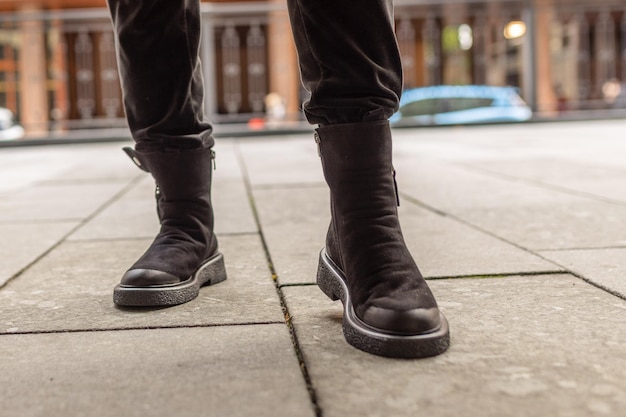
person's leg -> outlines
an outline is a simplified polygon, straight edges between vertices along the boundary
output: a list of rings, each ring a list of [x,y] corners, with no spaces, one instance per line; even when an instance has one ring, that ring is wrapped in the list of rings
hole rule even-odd
[[[207,148],[213,146],[212,127],[204,118],[202,73],[198,53],[200,38],[200,19],[199,0],[107,0],[115,32],[118,61],[126,115],[131,132],[139,150],[160,150],[164,147],[177,148],[194,148],[201,145]]]
[[[348,342],[359,349],[379,355],[411,358],[431,356],[441,353],[449,347],[448,324],[405,244],[398,219],[395,173],[392,163],[391,133],[388,119],[397,109],[402,86],[402,69],[394,32],[391,0],[289,0],[290,15],[304,85],[312,94],[304,108],[307,120],[319,126],[315,133],[325,177],[331,192],[331,221],[325,247],[320,255],[317,279],[320,287],[331,299],[341,299],[344,304],[344,333]]]
[[[203,85],[198,51],[200,36],[199,0],[109,0],[108,4],[113,22],[126,115],[136,148],[125,148],[126,152],[140,168],[152,174],[157,186],[156,197],[158,214],[161,225],[160,231],[148,249],[126,273],[114,291],[114,303],[125,306],[153,306],[181,304],[196,297],[200,286],[220,282],[226,278],[222,255],[218,251],[217,241],[213,232],[213,213],[210,195],[213,153],[212,126],[204,120],[203,103]]]
[[[311,94],[310,100],[303,107],[309,123],[323,125],[378,120],[387,120],[397,109],[402,87],[402,67],[393,29],[392,5],[390,0],[365,0],[358,2],[351,0],[288,0],[289,10],[293,33],[297,48],[302,81],[305,87]]]

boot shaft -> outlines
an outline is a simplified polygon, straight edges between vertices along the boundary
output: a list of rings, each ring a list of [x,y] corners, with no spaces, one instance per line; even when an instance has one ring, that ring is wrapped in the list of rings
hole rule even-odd
[[[390,127],[388,121],[376,121],[359,123],[323,126],[316,130],[315,137],[322,163],[324,176],[331,191],[331,200],[340,207],[345,205],[356,211],[361,207],[368,209],[376,207],[383,209],[391,214],[397,214],[397,207],[399,203],[395,178],[395,172],[392,162],[392,143]]]
[[[123,148],[138,167],[152,175],[156,183],[156,189],[157,211],[161,225],[161,234],[172,230],[187,234],[191,241],[198,242],[201,250],[209,254],[217,251],[217,241],[213,233],[214,225],[214,216],[211,198],[211,190],[213,163],[215,155],[211,149],[199,148],[192,150],[175,150],[150,152],[138,151],[131,148]]]
[[[175,149],[164,151],[144,152],[127,147],[123,149],[134,163],[141,169],[152,174],[159,189],[161,196],[167,200],[187,200],[194,196],[202,197],[206,196],[210,198],[211,185],[215,154],[211,149],[199,148],[191,150],[181,149]]]

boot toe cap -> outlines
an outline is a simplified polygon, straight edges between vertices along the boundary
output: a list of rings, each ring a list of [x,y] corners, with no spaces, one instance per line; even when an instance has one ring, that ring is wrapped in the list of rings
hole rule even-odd
[[[417,335],[424,334],[436,331],[441,327],[440,313],[438,307],[428,308],[420,308],[405,310],[396,310],[371,306],[363,312],[361,319],[365,324],[385,333],[401,335]]]
[[[174,275],[166,272],[150,269],[131,269],[125,273],[121,280],[121,285],[127,287],[141,287],[164,286],[179,284],[182,280]]]

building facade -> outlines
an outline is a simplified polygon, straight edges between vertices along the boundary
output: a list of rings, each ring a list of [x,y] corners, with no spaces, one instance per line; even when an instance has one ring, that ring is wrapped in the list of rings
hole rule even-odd
[[[516,85],[525,100],[542,116],[555,117],[566,112],[602,110],[620,106],[619,97],[626,92],[622,85],[626,80],[626,3],[622,0],[395,0],[396,30],[405,73],[405,88],[442,84]],[[72,130],[125,125],[115,57],[114,41],[104,0],[0,0],[0,106],[11,109],[31,137]],[[201,53],[205,72],[207,114],[217,123],[237,123],[267,116],[270,107],[283,106],[277,118],[301,120],[300,105],[307,95],[300,86],[297,65],[284,0],[245,2],[215,1],[203,3],[203,39]]]

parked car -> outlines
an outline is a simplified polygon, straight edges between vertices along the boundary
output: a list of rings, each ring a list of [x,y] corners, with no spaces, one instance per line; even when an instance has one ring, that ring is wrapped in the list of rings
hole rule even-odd
[[[532,110],[519,95],[516,87],[505,87],[470,85],[454,86],[441,85],[437,86],[422,87],[405,90],[401,98],[399,111],[393,115],[389,122],[396,126],[431,125],[446,125],[513,122],[520,122],[528,120],[532,117]]]
[[[25,133],[23,127],[17,124],[14,117],[13,113],[8,109],[0,107],[0,141],[6,141],[19,139],[23,137]]]

